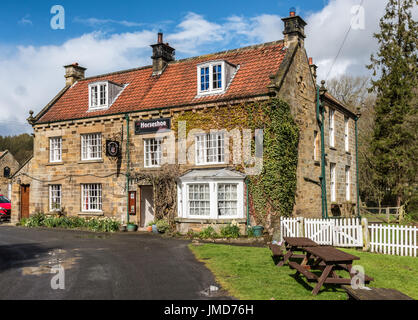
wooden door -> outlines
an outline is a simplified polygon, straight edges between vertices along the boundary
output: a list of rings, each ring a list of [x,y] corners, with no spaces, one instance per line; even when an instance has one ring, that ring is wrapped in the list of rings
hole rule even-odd
[[[21,207],[20,205],[21,213],[21,218],[28,218],[29,216],[29,198],[30,186],[28,185],[21,185]]]
[[[130,191],[129,194],[129,214],[132,215],[136,215],[136,202],[137,204],[136,195],[136,191]]]

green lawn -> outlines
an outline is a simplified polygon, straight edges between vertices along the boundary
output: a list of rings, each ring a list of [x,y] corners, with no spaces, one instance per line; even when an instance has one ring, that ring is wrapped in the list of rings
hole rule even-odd
[[[333,286],[323,287],[316,297],[310,295],[315,283],[307,283],[303,277],[299,280],[293,277],[296,271],[291,269],[286,265],[282,267],[275,267],[268,248],[260,248],[211,244],[197,245],[191,244],[190,248],[197,258],[205,264],[214,274],[219,284],[233,296],[239,299],[258,300],[269,300],[273,298],[277,300],[304,300],[309,299],[344,300],[348,297],[343,289]],[[376,279],[369,286],[385,288],[394,288],[418,300],[418,257],[402,257],[363,252],[351,249],[342,249],[361,258],[355,263],[363,266],[367,275]]]

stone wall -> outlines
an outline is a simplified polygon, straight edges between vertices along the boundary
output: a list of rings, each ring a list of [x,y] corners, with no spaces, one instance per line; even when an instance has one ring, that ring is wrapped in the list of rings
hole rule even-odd
[[[321,217],[321,188],[319,184],[319,177],[321,174],[320,164],[314,160],[314,132],[320,130],[316,120],[316,87],[310,69],[306,52],[303,47],[297,46],[293,62],[290,66],[278,95],[291,105],[293,116],[300,129],[299,152],[298,159],[297,180],[296,203],[293,213],[294,216],[315,217]]]
[[[10,178],[19,168],[19,164],[15,159],[11,153],[5,150],[5,154],[0,158],[0,194],[4,195],[4,196],[8,197],[8,186],[10,181],[8,177],[4,177],[4,168],[9,166],[10,170]]]

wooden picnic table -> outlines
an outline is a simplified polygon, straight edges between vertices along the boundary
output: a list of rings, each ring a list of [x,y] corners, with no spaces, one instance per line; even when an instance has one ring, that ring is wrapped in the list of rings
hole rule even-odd
[[[284,237],[285,246],[287,251],[282,261],[279,262],[277,266],[282,266],[291,258],[301,258],[305,259],[306,255],[301,255],[294,253],[297,251],[305,251],[304,248],[307,247],[312,247],[319,246],[317,243],[308,238],[304,237]],[[307,261],[303,260],[302,264],[306,264]]]
[[[316,246],[314,247],[304,247],[306,254],[304,261],[313,260],[313,263],[309,265],[303,264],[299,264],[295,262],[289,262],[290,267],[297,270],[296,275],[302,274],[311,282],[317,282],[317,284],[311,293],[316,296],[323,284],[330,284],[349,285],[353,276],[351,272],[353,261],[361,259],[358,257],[344,252],[332,247],[326,247]],[[342,269],[348,271],[350,275],[350,278],[345,278],[341,277],[335,273],[336,270],[340,270]],[[319,277],[309,270],[316,269],[322,270],[322,274]],[[374,279],[365,275],[364,277],[366,284]]]

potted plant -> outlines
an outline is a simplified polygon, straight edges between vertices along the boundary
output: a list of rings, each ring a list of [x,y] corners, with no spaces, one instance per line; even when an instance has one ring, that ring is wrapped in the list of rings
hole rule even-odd
[[[155,223],[152,221],[148,223],[147,226],[146,230],[149,232],[152,232],[153,231],[153,227],[152,227]]]
[[[156,222],[157,231],[160,233],[165,233],[170,227],[169,222],[165,219],[161,219]]]
[[[130,222],[127,226],[127,231],[130,232],[134,232],[138,230],[138,225],[131,223]]]

